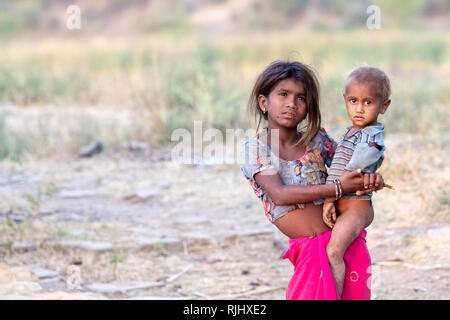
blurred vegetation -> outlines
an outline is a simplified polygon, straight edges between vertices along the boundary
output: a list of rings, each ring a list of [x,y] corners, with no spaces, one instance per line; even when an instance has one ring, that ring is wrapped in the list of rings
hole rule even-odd
[[[88,106],[107,105],[116,108],[131,108],[136,113],[135,128],[115,137],[118,145],[126,139],[147,140],[155,146],[166,144],[174,128],[192,129],[194,120],[203,120],[203,128],[247,128],[253,125],[247,111],[247,100],[256,77],[268,63],[276,59],[299,60],[312,65],[320,77],[324,127],[335,135],[348,124],[341,88],[347,72],[363,63],[379,67],[390,75],[393,89],[392,105],[382,120],[391,133],[434,135],[446,133],[449,126],[450,84],[450,33],[444,19],[439,31],[427,30],[421,27],[432,17],[444,16],[450,12],[450,1],[444,0],[396,2],[376,0],[382,11],[383,30],[371,31],[365,27],[366,9],[372,2],[366,1],[320,0],[252,1],[233,15],[230,24],[240,32],[215,30],[210,25],[202,29],[189,18],[205,6],[227,4],[222,0],[148,1],[139,0],[125,1],[0,1],[0,36],[4,39],[0,57],[0,103],[21,107],[34,106]],[[33,149],[34,142],[17,128],[7,129],[8,115],[4,112],[0,117],[0,158],[20,159],[26,152]],[[98,136],[101,124],[86,120],[72,131],[78,134],[68,146],[72,150]],[[65,28],[65,7],[74,3],[82,7],[82,29],[71,34]],[[42,133],[39,140],[48,139]]]
[[[64,33],[67,15],[66,10],[69,5],[79,5],[82,16],[82,33],[103,32],[175,32],[185,33],[191,28],[197,28],[191,19],[192,15],[204,9],[215,5],[227,11],[228,0],[101,0],[97,1],[81,0],[6,0],[0,2],[0,35],[5,36],[14,36],[25,33],[39,34],[43,32]],[[429,20],[443,20],[443,27],[449,29],[450,0],[415,0],[401,1],[377,0],[241,0],[245,5],[233,10],[231,18],[228,23],[234,31],[263,30],[286,30],[298,25],[305,25],[313,29],[358,28],[365,24],[367,17],[366,8],[373,4],[380,6],[384,27],[393,26],[403,28],[427,29]],[[209,32],[214,30],[215,25],[199,26]]]

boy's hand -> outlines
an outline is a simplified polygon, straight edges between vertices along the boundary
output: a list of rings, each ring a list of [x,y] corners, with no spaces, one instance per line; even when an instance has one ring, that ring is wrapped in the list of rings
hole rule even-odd
[[[364,188],[365,189],[356,191],[355,194],[359,196],[365,194],[380,190],[383,188],[384,184],[384,180],[381,174],[377,173],[370,173],[368,174],[364,174],[363,178],[364,180]]]
[[[323,206],[323,220],[326,225],[330,228],[332,229],[333,228],[337,218],[336,213],[336,209],[333,201],[325,201],[324,205]]]

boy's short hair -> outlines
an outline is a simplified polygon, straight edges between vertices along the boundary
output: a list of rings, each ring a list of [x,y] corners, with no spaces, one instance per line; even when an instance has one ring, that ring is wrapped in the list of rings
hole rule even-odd
[[[385,72],[375,67],[366,66],[362,66],[354,70],[348,75],[345,87],[345,91],[350,82],[355,81],[358,83],[370,83],[374,85],[376,95],[381,97],[383,101],[388,100],[391,94],[390,80],[389,79]]]

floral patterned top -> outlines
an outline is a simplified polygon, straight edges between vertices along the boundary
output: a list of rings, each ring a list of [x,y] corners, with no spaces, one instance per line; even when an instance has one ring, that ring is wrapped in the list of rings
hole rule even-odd
[[[288,161],[281,159],[271,151],[269,147],[262,137],[258,138],[252,138],[243,142],[241,149],[241,169],[245,178],[249,181],[257,197],[261,199],[266,216],[272,223],[289,212],[298,208],[304,208],[304,204],[286,205],[276,205],[262,187],[258,185],[254,178],[255,174],[267,169],[276,169],[281,178],[286,185],[298,184],[303,185],[317,185],[326,183],[327,174],[327,170],[325,166],[330,166],[336,146],[336,142],[324,132],[320,131],[318,133],[306,147],[305,155],[296,160],[292,160]],[[314,204],[319,205],[323,203],[324,199],[313,201]]]

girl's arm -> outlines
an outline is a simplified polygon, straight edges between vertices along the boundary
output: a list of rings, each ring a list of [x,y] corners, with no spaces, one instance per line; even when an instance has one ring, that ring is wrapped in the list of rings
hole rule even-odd
[[[297,185],[285,185],[281,178],[275,169],[268,169],[255,174],[255,181],[265,190],[276,205],[289,205],[301,203],[306,203],[325,198],[331,198],[335,197],[335,184],[327,184],[307,186]],[[347,172],[342,175],[340,179],[344,193],[355,192],[355,191],[364,189],[365,180],[370,182],[371,178],[365,179],[364,178],[360,170],[351,172]],[[373,186],[378,179],[373,178],[373,183],[368,185],[374,190]],[[365,189],[364,193],[368,192],[369,189]]]

